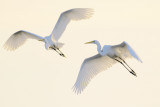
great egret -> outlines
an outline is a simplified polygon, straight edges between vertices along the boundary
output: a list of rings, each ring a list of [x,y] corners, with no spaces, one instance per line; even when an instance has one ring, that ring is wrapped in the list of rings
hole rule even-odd
[[[97,48],[98,54],[88,58],[84,60],[81,66],[80,71],[78,75],[77,79],[74,85],[73,89],[77,94],[82,92],[86,87],[89,83],[92,78],[102,71],[106,70],[107,69],[117,62],[121,63],[129,72],[135,76],[136,76],[136,74],[129,66],[125,61],[126,58],[132,58],[132,57],[136,59],[141,62],[142,62],[141,60],[134,51],[129,45],[127,42],[122,42],[121,44],[117,45],[112,45],[114,46],[108,45],[104,45],[103,49],[101,51],[101,46],[99,42],[96,40],[93,41],[85,43],[87,44],[91,44],[89,43],[96,44],[97,46]]]
[[[46,50],[52,49],[59,53],[62,57],[63,56],[65,55],[58,49],[60,48],[65,44],[58,42],[59,39],[66,28],[68,24],[71,20],[76,20],[74,21],[85,19],[87,19],[91,17],[93,13],[93,10],[89,8],[74,8],[76,9],[71,9],[66,11],[62,13],[61,14],[52,32],[49,36],[43,37],[37,35],[26,31],[21,30],[15,33],[8,39],[4,45],[5,49],[12,51],[16,49],[25,43],[26,40],[30,38],[31,39],[35,39],[39,41],[41,41],[45,43],[45,46]]]

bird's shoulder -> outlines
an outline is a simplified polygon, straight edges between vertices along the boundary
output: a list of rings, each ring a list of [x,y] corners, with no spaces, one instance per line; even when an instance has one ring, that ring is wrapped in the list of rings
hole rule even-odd
[[[15,37],[26,33],[29,33],[23,30],[20,30],[12,34],[12,36],[16,36]]]
[[[86,58],[83,63],[87,63],[88,62],[96,59],[102,57],[100,54],[96,54],[96,55]]]
[[[104,45],[102,49],[103,52],[106,52],[112,49],[112,46],[110,45]]]
[[[123,49],[127,47],[127,42],[123,41],[123,42],[117,45],[113,45],[112,48],[115,49]]]

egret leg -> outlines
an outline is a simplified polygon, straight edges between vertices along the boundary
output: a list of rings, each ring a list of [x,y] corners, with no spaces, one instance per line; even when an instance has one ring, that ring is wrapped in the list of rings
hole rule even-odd
[[[122,62],[117,59],[113,58],[115,60],[123,65],[129,72],[135,76],[137,76],[135,72],[131,69],[131,71],[125,66],[123,62]],[[123,61],[123,60],[122,59],[122,61]],[[127,64],[126,63],[126,65],[127,65]],[[129,68],[130,68],[130,67],[129,66]]]
[[[133,69],[125,62],[126,61],[121,58],[121,57],[117,57],[123,61],[123,63],[125,63],[132,71]]]
[[[123,63],[124,63],[131,69],[132,73],[132,74],[136,76],[136,74],[132,68],[125,62],[126,61],[121,58],[121,57],[117,57],[123,61]]]
[[[64,58],[65,56],[59,49],[58,47],[57,49],[61,54]]]
[[[50,48],[54,49],[57,53],[58,51],[59,55],[63,56],[64,57],[65,57],[63,53],[58,49],[60,48],[57,48],[54,44],[53,47]]]
[[[59,55],[64,57],[63,53],[60,53],[56,48],[50,47],[52,49],[56,51]]]

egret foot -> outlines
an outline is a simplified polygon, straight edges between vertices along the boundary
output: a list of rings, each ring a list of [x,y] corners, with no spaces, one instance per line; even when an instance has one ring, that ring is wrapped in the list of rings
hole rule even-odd
[[[64,57],[66,56],[62,53],[58,54],[63,57]]]
[[[129,71],[130,73],[137,77],[136,73],[132,70],[133,71]]]

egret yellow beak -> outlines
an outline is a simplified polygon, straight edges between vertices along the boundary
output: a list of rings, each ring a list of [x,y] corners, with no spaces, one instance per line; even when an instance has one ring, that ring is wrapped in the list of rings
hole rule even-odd
[[[44,41],[44,39],[40,39],[39,41]]]
[[[95,43],[93,42],[95,41],[91,41],[89,42],[84,43],[86,44]]]

